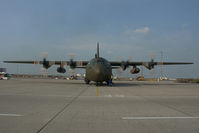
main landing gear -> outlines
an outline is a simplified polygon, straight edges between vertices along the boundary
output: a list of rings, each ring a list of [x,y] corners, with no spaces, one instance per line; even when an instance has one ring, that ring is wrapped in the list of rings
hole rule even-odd
[[[107,82],[106,80],[107,86],[112,86],[113,85],[112,80],[113,79],[109,79]]]
[[[103,84],[103,82],[96,82],[96,86],[102,86]]]

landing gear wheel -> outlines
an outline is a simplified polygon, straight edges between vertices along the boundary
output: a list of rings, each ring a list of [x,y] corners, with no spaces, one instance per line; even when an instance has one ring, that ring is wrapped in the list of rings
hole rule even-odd
[[[103,86],[103,82],[96,82],[96,86]]]
[[[85,78],[84,80],[86,84],[89,84],[90,82],[91,81]]]
[[[108,87],[109,85],[109,81],[106,81],[107,85]]]
[[[113,84],[111,79],[107,81],[106,80],[107,86],[112,86]]]

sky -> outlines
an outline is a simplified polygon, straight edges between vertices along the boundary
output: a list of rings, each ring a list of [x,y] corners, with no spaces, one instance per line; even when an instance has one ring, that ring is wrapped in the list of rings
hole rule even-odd
[[[48,60],[69,60],[69,54],[75,53],[74,60],[89,60],[94,57],[96,50],[96,43],[100,42],[100,55],[110,61],[130,60],[135,61],[150,61],[152,57],[157,61],[161,61],[161,50],[163,53],[163,61],[169,61],[194,62],[194,65],[170,66],[164,66],[163,69],[165,75],[172,78],[184,77],[189,78],[199,78],[199,55],[198,51],[199,47],[199,14],[199,0],[1,0],[0,9],[0,67],[6,67],[10,73],[40,73],[41,66],[28,65],[6,64],[1,62],[5,60],[42,60],[42,52],[48,52]],[[54,66],[47,71],[54,74],[57,67]],[[153,76],[150,71],[144,69],[145,75]],[[159,73],[160,68],[156,66],[155,73]]]

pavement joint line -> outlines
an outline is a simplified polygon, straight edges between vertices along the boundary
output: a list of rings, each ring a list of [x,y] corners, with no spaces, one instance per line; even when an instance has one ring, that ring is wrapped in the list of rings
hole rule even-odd
[[[13,117],[19,117],[24,115],[16,114],[4,114],[0,113],[0,116],[4,116]]]
[[[80,93],[77,93],[79,94],[73,97],[72,98],[63,108],[59,111],[48,121],[35,133],[39,133],[50,123],[58,116],[68,107],[77,99],[78,99],[79,96],[85,92],[88,88],[83,89]]]
[[[168,119],[199,119],[199,117],[121,117],[121,119],[126,120],[155,120]]]

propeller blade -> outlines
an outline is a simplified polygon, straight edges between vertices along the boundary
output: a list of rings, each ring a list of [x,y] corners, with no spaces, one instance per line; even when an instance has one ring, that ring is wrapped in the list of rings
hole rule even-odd
[[[70,53],[67,55],[71,58],[69,59],[73,59],[75,55],[74,53]]]
[[[37,65],[41,63],[38,61],[34,61],[34,65]]]
[[[129,55],[129,61],[131,61],[131,63],[134,59],[135,58],[131,55]]]
[[[42,55],[43,59],[47,58],[48,54],[47,52],[42,52]]]
[[[82,61],[78,61],[77,64],[77,66],[82,67],[83,66],[83,62]]]
[[[42,75],[46,75],[47,73],[47,69],[46,69],[42,67],[40,71]]]
[[[150,58],[153,59],[155,58],[156,54],[154,52],[150,52],[149,55]]]
[[[67,62],[65,61],[61,61],[60,67],[61,66],[62,67],[67,66]]]

